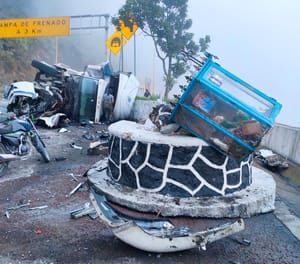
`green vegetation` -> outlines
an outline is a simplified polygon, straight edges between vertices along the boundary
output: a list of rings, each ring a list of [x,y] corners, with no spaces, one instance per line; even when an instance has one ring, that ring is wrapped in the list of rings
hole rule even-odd
[[[54,51],[52,47],[54,46],[54,41],[47,38],[14,38],[2,39],[0,38],[0,92],[1,92],[3,86],[15,80],[32,80],[34,73],[31,63],[32,59],[40,59],[47,60],[53,56]],[[27,17],[30,12],[31,5],[29,1],[16,0],[14,1],[3,0],[0,4],[0,18],[3,19]],[[51,50],[53,51],[51,55]]]
[[[134,22],[136,22],[141,30],[148,36],[150,36],[153,40],[157,55],[162,63],[164,75],[165,89],[164,97],[167,97],[168,92],[173,86],[176,78],[183,74],[186,70],[186,63],[179,60],[177,56],[181,49],[187,49],[195,52],[199,51],[199,44],[201,48],[201,52],[207,49],[210,42],[210,37],[201,38],[198,45],[193,40],[193,33],[188,32],[188,31],[192,25],[192,20],[187,18],[187,6],[188,0],[128,0],[119,11],[118,17],[113,19],[113,22],[118,28],[120,19],[123,20],[125,25],[132,28]]]
[[[137,100],[152,101],[156,101],[161,97],[158,95],[153,95],[148,97],[142,96],[136,96],[135,100],[136,99]]]
[[[284,177],[288,178],[293,184],[300,186],[300,168],[296,166],[289,164],[289,168],[286,169],[282,169],[280,172],[280,174]]]

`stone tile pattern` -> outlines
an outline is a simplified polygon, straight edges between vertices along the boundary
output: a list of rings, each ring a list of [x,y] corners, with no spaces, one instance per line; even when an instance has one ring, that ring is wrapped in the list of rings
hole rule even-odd
[[[237,161],[231,157],[221,153],[209,146],[186,146],[184,147],[165,144],[147,143],[119,138],[120,137],[112,135],[109,142],[109,151],[108,174],[115,181],[130,188],[140,190],[167,195],[173,197],[202,197],[223,196],[244,189],[251,184],[252,178],[252,167],[253,159],[251,154],[242,161]]]

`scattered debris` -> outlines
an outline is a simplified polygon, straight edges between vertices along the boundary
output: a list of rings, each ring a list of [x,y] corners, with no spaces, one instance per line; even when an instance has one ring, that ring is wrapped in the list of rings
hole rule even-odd
[[[40,116],[37,120],[37,122],[42,123],[48,127],[50,128],[57,127],[59,124],[62,118],[66,118],[66,115],[62,113],[57,113],[50,116]]]
[[[98,141],[90,143],[89,147],[87,151],[87,154],[90,155],[98,155],[102,154],[105,155],[108,153],[108,149],[107,142],[103,142]]]
[[[79,218],[83,216],[88,215],[93,219],[96,219],[98,216],[96,211],[93,206],[92,208],[90,205],[90,202],[86,202],[83,207],[75,210],[70,213],[71,218],[74,219]]]
[[[80,189],[83,185],[83,182],[81,182],[66,196],[69,197],[75,193],[75,192],[79,190],[79,187]]]
[[[73,141],[70,145],[72,148],[80,150],[83,148],[81,146],[77,146]]]
[[[99,139],[108,139],[109,137],[109,132],[106,130],[103,130],[95,132],[98,134]]]
[[[94,142],[90,143],[89,148],[92,148],[90,149],[98,147],[100,144],[101,146],[101,142],[99,141]]]
[[[246,239],[242,239],[242,240],[237,238],[231,237],[231,240],[238,243],[239,244],[247,246],[250,246],[251,245],[251,241],[250,241]]]
[[[246,239],[241,240],[243,241],[244,245],[245,245],[249,246],[251,243],[252,242]]]
[[[44,206],[40,206],[28,208],[28,210],[39,210],[43,209],[48,208],[48,205],[42,205]]]
[[[55,160],[58,161],[63,161],[67,159],[66,157],[56,157]]]
[[[74,181],[79,182],[79,180],[75,177],[73,173],[71,173],[68,175],[72,177]]]
[[[10,218],[10,214],[8,210],[5,211],[5,216],[8,218]]]
[[[152,122],[158,129],[161,133],[166,134],[168,134],[177,131],[180,127],[173,122],[169,120],[174,107],[171,103],[167,103],[169,104],[163,104],[157,105],[152,108],[152,112],[149,114],[149,118]]]
[[[20,203],[22,204],[17,204],[17,205],[13,207],[7,208],[7,210],[16,210],[30,205],[30,203]]]
[[[88,140],[94,140],[95,138],[91,133],[87,133],[87,134],[82,135],[82,137]]]
[[[69,130],[65,128],[62,128],[57,131],[60,133],[71,132]]]

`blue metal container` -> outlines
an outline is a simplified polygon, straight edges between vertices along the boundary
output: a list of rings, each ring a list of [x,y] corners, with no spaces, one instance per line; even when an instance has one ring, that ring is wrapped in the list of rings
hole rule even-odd
[[[262,138],[268,131],[274,123],[276,117],[279,113],[282,106],[277,101],[258,90],[223,68],[218,64],[214,62],[210,54],[200,71],[194,75],[186,90],[180,99],[171,115],[171,120],[177,123],[183,128],[194,135],[203,139],[212,146],[222,152],[233,156],[235,159],[240,160],[252,153],[259,144]]]

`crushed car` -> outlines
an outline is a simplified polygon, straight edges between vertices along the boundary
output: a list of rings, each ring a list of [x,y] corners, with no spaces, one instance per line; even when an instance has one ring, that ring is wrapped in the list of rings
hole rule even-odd
[[[36,120],[43,117],[50,117],[59,113],[61,117],[65,117],[76,122],[87,121],[100,122],[103,117],[102,104],[102,97],[106,90],[110,89],[113,93],[115,100],[113,114],[114,121],[122,119],[128,118],[134,102],[135,97],[138,91],[139,83],[133,74],[124,72],[118,73],[113,72],[112,67],[108,61],[98,65],[87,65],[82,72],[77,71],[66,65],[61,63],[51,65],[43,61],[33,60],[31,65],[38,70],[32,82],[24,81],[15,81],[5,87],[4,92],[4,97],[8,99],[7,111],[13,112],[18,116],[27,115],[29,114]]]
[[[285,160],[284,160],[277,154],[268,149],[260,149],[254,153],[254,157],[258,160],[267,168],[272,170],[287,169],[289,166],[288,162]]]

